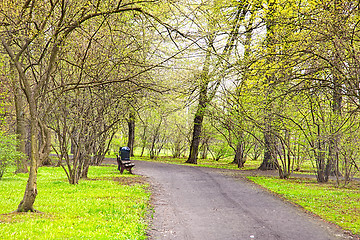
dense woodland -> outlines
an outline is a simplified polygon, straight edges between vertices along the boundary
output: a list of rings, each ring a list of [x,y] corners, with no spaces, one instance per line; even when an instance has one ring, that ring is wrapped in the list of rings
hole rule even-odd
[[[301,169],[303,162],[310,161],[314,166],[318,182],[328,182],[331,175],[348,183],[359,169],[360,123],[359,119],[360,99],[360,10],[358,1],[322,0],[247,0],[157,1],[86,0],[0,1],[0,90],[1,143],[16,142],[12,136],[17,135],[17,151],[29,157],[12,156],[16,160],[18,172],[30,171],[25,193],[17,211],[34,211],[33,206],[37,193],[37,167],[51,163],[49,155],[53,150],[61,160],[54,163],[63,168],[71,184],[76,184],[82,176],[86,178],[89,165],[99,165],[113,145],[124,144],[155,159],[164,149],[174,157],[184,157],[184,162],[197,164],[197,158],[211,158],[215,161],[230,156],[240,169],[250,160],[262,158],[261,170],[278,169],[280,178],[288,178],[293,171]],[[0,165],[7,161],[0,158]]]

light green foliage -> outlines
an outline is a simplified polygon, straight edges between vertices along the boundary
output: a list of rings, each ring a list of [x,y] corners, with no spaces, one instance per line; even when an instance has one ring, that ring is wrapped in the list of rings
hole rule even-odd
[[[325,220],[332,222],[342,227],[351,231],[355,234],[360,234],[360,195],[359,184],[353,188],[338,188],[330,184],[320,184],[316,183],[316,180],[304,180],[298,179],[284,180],[266,177],[247,177],[251,180],[280,195],[293,202],[318,215]]]
[[[223,158],[225,158],[233,155],[234,151],[230,148],[228,143],[220,138],[216,139],[213,139],[209,146],[210,153],[213,159],[217,161]]]
[[[5,91],[2,88],[1,84],[0,82],[0,131],[4,131],[6,126],[5,117],[6,109],[9,105],[9,104],[6,100],[7,95],[6,94],[5,92],[1,92],[1,91]],[[0,80],[1,81],[1,78]]]
[[[7,135],[0,131],[0,179],[1,179],[9,166],[14,165],[16,161],[23,157],[24,157],[22,153],[17,151],[16,150],[17,141],[15,135]]]
[[[146,231],[147,224],[145,220],[150,194],[147,190],[147,185],[123,185],[118,182],[123,179],[132,179],[138,177],[125,174],[119,177],[115,165],[111,167],[91,167],[89,171],[90,180],[80,181],[78,185],[69,185],[62,169],[45,167],[39,169],[39,177],[38,184],[41,190],[34,205],[44,214],[10,214],[17,206],[26,183],[27,175],[23,174],[14,175],[6,174],[3,181],[0,181],[0,195],[4,197],[0,199],[0,231],[0,239],[146,239]]]

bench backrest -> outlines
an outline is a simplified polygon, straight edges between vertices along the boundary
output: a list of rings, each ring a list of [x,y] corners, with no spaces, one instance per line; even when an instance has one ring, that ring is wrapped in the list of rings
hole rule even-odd
[[[124,147],[120,148],[120,152],[119,150],[120,154],[121,160],[125,161],[129,161],[130,159],[130,148],[126,147]]]

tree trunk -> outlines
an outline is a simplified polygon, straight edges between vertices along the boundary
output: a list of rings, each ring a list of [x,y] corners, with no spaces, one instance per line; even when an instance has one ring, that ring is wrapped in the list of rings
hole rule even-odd
[[[33,206],[37,195],[37,176],[38,156],[37,141],[36,137],[38,132],[37,126],[36,109],[35,101],[32,99],[28,100],[29,104],[31,120],[30,118],[30,128],[31,150],[31,163],[29,176],[26,187],[23,199],[18,206],[17,212],[26,212],[30,211],[32,212],[36,211]]]
[[[338,167],[339,161],[339,146],[341,139],[339,132],[336,132],[341,123],[342,105],[342,100],[341,85],[340,78],[333,72],[334,79],[334,84],[332,104],[333,118],[333,122],[331,125],[331,132],[329,144],[329,159],[326,168],[326,172],[330,175],[336,176],[338,180],[341,175],[340,171]]]
[[[317,179],[318,182],[326,182],[328,181],[328,177],[326,175],[325,156],[325,152],[323,148],[323,145],[325,145],[323,140],[321,140],[321,129],[319,124],[317,124],[317,138],[318,138],[315,144],[316,152],[314,149],[316,159]]]
[[[263,161],[259,168],[257,169],[262,170],[273,170],[277,169],[278,163],[277,164],[276,149],[275,150],[276,144],[275,137],[271,131],[271,127],[269,123],[264,123],[266,124],[266,128],[264,132],[264,137],[265,149]]]
[[[16,130],[17,138],[19,142],[17,148],[18,151],[24,153],[24,156],[26,156],[26,151],[25,147],[26,139],[26,126],[25,119],[24,104],[23,93],[20,88],[18,88],[15,84],[17,83],[14,83],[14,87],[15,91],[14,97],[16,113]],[[19,160],[17,160],[16,165],[17,166],[16,173],[27,173],[28,169],[26,165],[26,160],[27,159],[23,158]]]
[[[188,160],[187,159],[186,163],[197,164],[197,159],[199,146],[200,142],[200,138],[202,126],[204,115],[204,111],[199,107],[194,120],[194,127],[191,145],[190,148],[190,152]]]
[[[195,114],[193,132],[189,156],[186,162],[192,164],[197,164],[197,159],[199,148],[201,134],[203,121],[205,113],[206,108],[209,102],[208,93],[208,87],[210,80],[209,72],[211,56],[211,51],[214,39],[214,37],[210,36],[203,69],[200,78],[200,88],[199,101],[197,111]]]
[[[79,166],[79,170],[81,173],[79,174],[80,178],[85,179],[89,178],[88,177],[88,169],[89,171],[91,157],[87,154],[85,153],[83,156],[83,161]]]
[[[237,164],[239,169],[244,167],[245,160],[244,159],[244,144],[241,142],[240,141],[237,145],[235,153],[234,160],[233,162]]]
[[[189,157],[186,163],[197,164],[197,158],[199,147],[200,138],[202,129],[202,125],[207,105],[209,104],[214,97],[220,84],[226,73],[229,58],[231,53],[234,48],[236,39],[238,35],[242,20],[245,16],[246,13],[244,4],[239,4],[235,14],[235,16],[232,27],[227,39],[227,42],[222,52],[221,56],[218,60],[214,67],[214,71],[213,75],[217,77],[211,92],[208,94],[208,89],[211,78],[210,74],[211,54],[214,48],[214,41],[216,36],[214,34],[210,34],[208,41],[207,50],[204,63],[204,66],[201,73],[200,82],[200,88],[199,103],[196,114],[195,113],[193,135],[191,144]],[[211,28],[216,26],[208,26]]]
[[[209,139],[207,136],[206,139],[204,139],[200,148],[201,154],[201,159],[207,159],[208,151],[208,143]]]
[[[128,141],[127,145],[130,149],[130,156],[133,157],[134,155],[134,151],[135,133],[135,115],[133,111],[131,111],[129,115],[128,124]]]
[[[40,133],[39,154],[40,154],[39,158],[39,162],[40,166],[49,166],[52,164],[50,159],[49,156],[51,149],[51,133],[48,127],[43,124],[39,124],[40,126]]]

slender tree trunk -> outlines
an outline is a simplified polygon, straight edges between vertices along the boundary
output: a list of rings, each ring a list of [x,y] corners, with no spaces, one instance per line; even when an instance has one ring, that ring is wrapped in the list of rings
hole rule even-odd
[[[130,156],[133,157],[134,155],[134,151],[135,133],[135,114],[132,110],[129,115],[128,124],[128,141],[127,145],[130,149]]]
[[[39,158],[38,153],[36,137],[38,133],[38,128],[37,130],[38,122],[38,115],[36,101],[36,95],[32,91],[31,87],[26,77],[23,69],[20,63],[16,58],[14,54],[8,44],[2,39],[2,44],[8,54],[12,60],[18,72],[19,76],[19,86],[22,86],[29,106],[30,116],[30,132],[31,148],[30,169],[29,176],[26,187],[23,199],[18,206],[16,212],[26,212],[30,211],[34,212],[35,210],[33,206],[37,195],[37,166]]]
[[[325,162],[325,154],[322,150],[321,147],[319,150],[318,148],[317,159],[317,181],[320,182],[326,182],[328,181],[328,177],[326,173]],[[321,144],[320,142],[319,144]]]
[[[36,211],[33,206],[37,195],[37,176],[38,156],[37,141],[36,137],[38,133],[37,123],[36,110],[36,105],[34,99],[28,99],[30,112],[30,127],[31,149],[31,163],[29,175],[23,199],[20,203],[18,207],[17,212],[26,212],[30,211],[32,212]]]
[[[83,165],[82,163],[80,167],[81,175],[80,173],[80,178],[87,179],[88,177],[88,171],[90,166],[91,158],[88,154],[84,154]]]
[[[338,168],[339,156],[339,150],[338,150],[340,142],[340,134],[336,131],[340,123],[341,114],[342,98],[341,89],[341,85],[338,78],[334,76],[334,85],[332,105],[333,117],[333,122],[331,128],[331,134],[329,144],[329,151],[328,160],[326,166],[326,180],[327,182],[330,175],[331,175],[339,177],[341,174]]]
[[[49,128],[43,124],[39,124],[40,126],[40,139],[39,154],[40,154],[39,158],[39,162],[40,166],[48,166],[52,164],[50,159],[49,156],[51,149],[51,133]]]
[[[203,140],[202,144],[200,148],[201,150],[200,149],[201,153],[201,159],[206,159],[208,154],[208,144],[209,138],[207,137],[204,139]]]
[[[16,113],[16,130],[17,138],[19,142],[17,148],[18,151],[23,152],[25,157],[26,155],[26,150],[25,146],[26,142],[26,132],[25,111],[25,105],[23,97],[23,93],[20,88],[16,86],[17,82],[18,81],[13,80],[14,89],[14,93],[15,91],[14,97]],[[16,166],[17,165],[16,173],[27,173],[28,169],[26,165],[26,160],[24,157],[23,159],[17,160]],[[12,75],[15,75],[13,68],[12,70]]]

